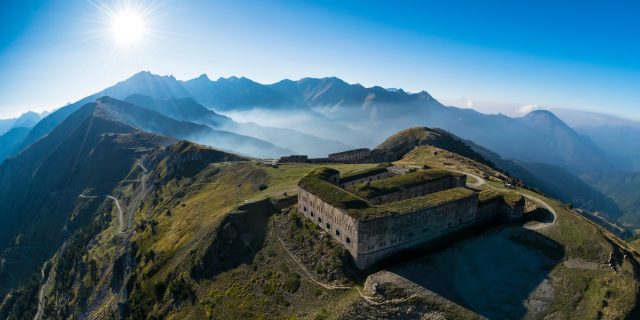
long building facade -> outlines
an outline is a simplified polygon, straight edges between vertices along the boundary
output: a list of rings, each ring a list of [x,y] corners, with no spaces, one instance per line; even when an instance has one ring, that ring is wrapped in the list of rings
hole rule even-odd
[[[345,208],[341,205],[334,203],[321,192],[314,194],[315,188],[300,186],[298,197],[299,212],[312,221],[346,248],[350,253],[359,269],[365,269],[382,260],[399,252],[435,241],[452,233],[490,222],[499,218],[510,221],[520,219],[524,209],[524,199],[509,207],[498,197],[490,197],[486,199],[479,199],[478,193],[471,190],[462,188],[466,178],[449,178],[452,181],[443,182],[442,178],[423,183],[432,187],[422,187],[421,192],[412,191],[408,194],[416,195],[418,201],[433,202],[434,199],[444,198],[449,200],[415,208],[399,214],[384,214],[385,207],[370,204],[371,208],[384,213],[369,217],[360,216],[357,209]],[[334,175],[326,177],[326,181],[341,189],[339,178]],[[341,192],[335,188],[332,193]],[[426,197],[424,189],[429,191]],[[433,185],[440,186],[436,189]]]

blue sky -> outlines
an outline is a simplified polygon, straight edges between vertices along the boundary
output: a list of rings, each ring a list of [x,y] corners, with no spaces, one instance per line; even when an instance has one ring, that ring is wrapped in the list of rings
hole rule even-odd
[[[127,0],[89,1],[84,0],[48,1],[3,0],[0,9],[0,117],[12,116],[27,110],[50,110],[98,91],[141,70],[174,75],[179,79],[189,79],[205,72],[212,78],[236,75],[267,83],[287,78],[334,76],[369,86],[400,87],[410,91],[426,90],[437,98],[447,101],[464,98],[482,102],[483,108],[489,105],[535,105],[603,112],[640,120],[640,18],[640,3],[632,1],[411,1],[376,2],[370,1],[131,1],[132,5],[148,9],[145,20],[148,31],[139,44],[129,47],[117,46],[109,31],[110,19],[104,11],[117,11]]]

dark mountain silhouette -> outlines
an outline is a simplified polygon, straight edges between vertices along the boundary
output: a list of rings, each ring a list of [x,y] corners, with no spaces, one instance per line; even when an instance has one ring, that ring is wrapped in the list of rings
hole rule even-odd
[[[1,135],[0,136],[0,159],[3,159],[9,156],[20,144],[28,134],[32,128],[22,127],[16,127]]]
[[[100,195],[109,194],[115,187],[132,169],[145,150],[169,145],[174,140],[143,133],[120,121],[106,108],[99,103],[92,103],[86,105],[69,117],[44,138],[31,146],[15,158],[6,160],[0,167],[0,250],[0,254],[6,262],[0,281],[4,285],[12,284],[35,271],[39,264],[51,255],[74,230],[84,225],[92,218],[96,207],[78,207],[77,199],[80,194]],[[29,259],[16,259],[21,256]]]
[[[120,120],[142,130],[171,137],[189,140],[212,146],[226,150],[232,150],[242,154],[266,157],[277,157],[283,155],[292,153],[292,151],[278,147],[268,142],[254,138],[240,135],[226,131],[211,129],[210,127],[186,121],[180,121],[165,116],[158,112],[123,101],[108,97],[102,97],[97,100],[97,104],[105,104],[108,109],[112,112],[112,116],[116,117]]]
[[[179,97],[186,97],[188,95],[173,76],[162,76],[154,75],[148,72],[139,72],[126,80],[118,83],[113,86],[84,98],[74,103],[62,107],[53,112],[36,124],[27,136],[9,155],[14,155],[38,140],[45,136],[70,115],[84,105],[94,101],[98,98],[104,96],[110,96],[115,98],[122,99],[134,94],[142,94],[160,98]],[[4,159],[0,158],[0,162]]]

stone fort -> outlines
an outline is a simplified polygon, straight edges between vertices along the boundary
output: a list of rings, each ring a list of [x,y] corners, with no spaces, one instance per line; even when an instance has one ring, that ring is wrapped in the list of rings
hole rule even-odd
[[[443,170],[430,169],[406,171],[393,170],[389,167],[380,166],[362,170],[343,175],[337,170],[329,168],[316,168],[299,181],[298,210],[346,248],[354,259],[356,267],[364,269],[388,257],[408,249],[433,243],[449,235],[496,221],[512,222],[521,219],[524,211],[524,199],[519,193],[487,190],[481,192],[466,188],[466,175]]]

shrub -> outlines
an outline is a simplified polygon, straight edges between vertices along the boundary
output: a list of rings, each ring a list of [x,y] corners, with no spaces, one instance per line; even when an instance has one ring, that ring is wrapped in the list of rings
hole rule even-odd
[[[289,292],[294,293],[299,289],[301,281],[300,280],[300,276],[297,274],[293,274],[288,277],[285,281],[284,285],[285,289]]]
[[[158,300],[161,300],[166,290],[166,284],[163,283],[165,282],[156,282],[154,286],[154,292]]]

